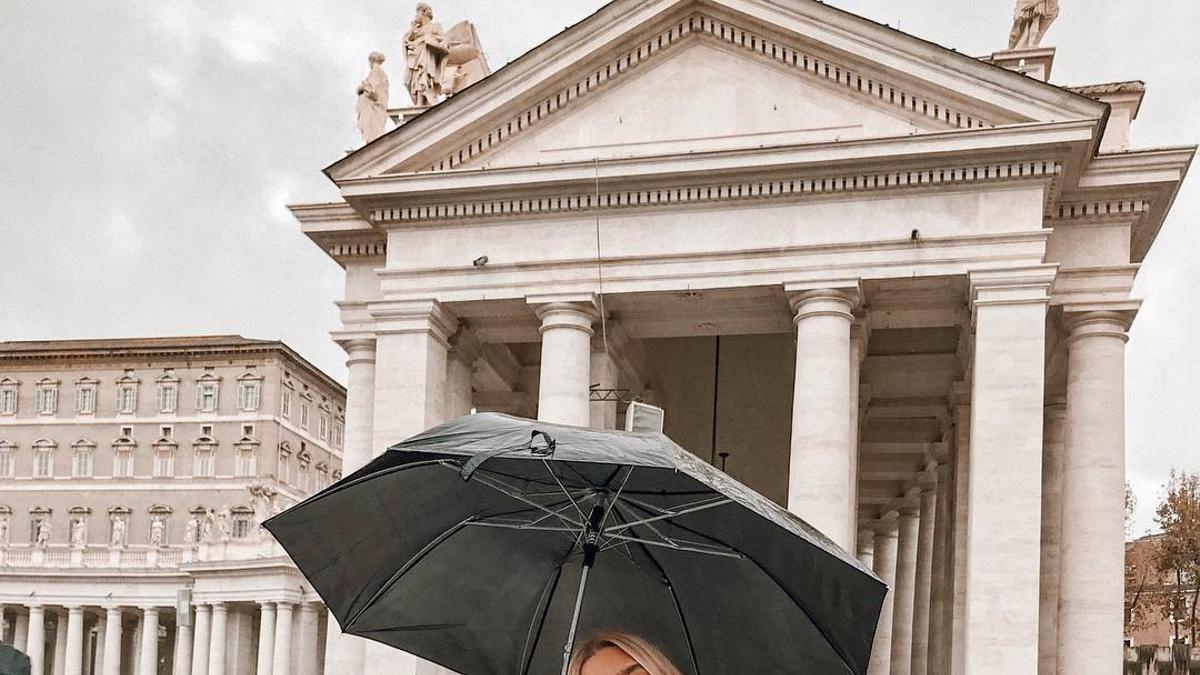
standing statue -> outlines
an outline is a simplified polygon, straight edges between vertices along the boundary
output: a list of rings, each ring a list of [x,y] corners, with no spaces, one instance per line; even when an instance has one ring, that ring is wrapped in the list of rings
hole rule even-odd
[[[45,548],[49,543],[52,531],[52,527],[48,518],[44,518],[37,523],[35,546],[38,548]]]
[[[156,547],[160,547],[164,545],[165,524],[162,516],[156,516],[151,520],[150,535],[150,545]]]
[[[195,546],[198,542],[200,524],[196,516],[188,519],[185,529],[184,542],[188,547]]]
[[[126,543],[127,524],[125,520],[122,516],[113,514],[110,518],[111,525],[110,546],[115,547],[124,547]]]
[[[9,521],[9,516],[5,515],[0,517],[0,548],[8,547],[10,538]]]
[[[433,11],[427,3],[422,2],[417,5],[415,18],[404,38],[407,70],[405,84],[415,106],[430,106],[435,104],[442,91],[443,73],[448,46],[440,25],[433,22]]]
[[[216,523],[219,535],[222,541],[228,541],[231,537],[231,514],[230,510],[227,506],[223,506],[221,511],[218,513]]]
[[[212,508],[210,508],[205,511],[200,527],[201,537],[201,541],[205,542],[209,542],[213,541],[214,520],[214,512]]]
[[[1009,40],[1009,49],[1029,49],[1038,47],[1050,26],[1059,14],[1059,0],[1017,0],[1013,24]]]
[[[70,539],[72,546],[79,548],[83,548],[87,546],[88,530],[88,526],[86,516],[80,515],[72,519],[71,528]]]
[[[365,144],[383,135],[388,117],[389,83],[388,77],[381,67],[386,58],[382,52],[374,51],[369,54],[368,61],[370,70],[367,76],[359,85],[357,89],[358,98],[356,107],[358,128]]]

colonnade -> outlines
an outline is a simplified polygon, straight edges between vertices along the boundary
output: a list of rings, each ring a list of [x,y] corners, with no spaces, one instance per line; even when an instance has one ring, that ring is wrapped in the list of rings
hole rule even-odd
[[[175,615],[174,608],[151,606],[132,608],[111,605],[95,607],[81,605],[51,606],[36,603],[0,606],[0,613],[11,626],[0,632],[0,639],[29,655],[33,675],[224,675],[235,672],[252,672],[256,675],[318,675],[321,671],[319,635],[320,602],[261,602],[253,603],[197,603],[184,621]],[[238,642],[228,624],[231,611],[244,616],[258,608],[259,624],[256,662],[241,670],[229,646]],[[125,626],[130,618],[136,622],[131,630]]]

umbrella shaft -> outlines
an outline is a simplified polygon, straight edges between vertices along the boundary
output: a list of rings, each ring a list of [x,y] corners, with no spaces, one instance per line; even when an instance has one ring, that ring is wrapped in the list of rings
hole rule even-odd
[[[584,564],[582,568],[581,576],[569,631],[564,649],[562,675],[567,675],[581,611],[582,604],[590,570],[592,564]]]

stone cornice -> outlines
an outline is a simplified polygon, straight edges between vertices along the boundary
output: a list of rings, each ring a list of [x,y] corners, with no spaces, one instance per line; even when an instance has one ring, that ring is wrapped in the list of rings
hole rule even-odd
[[[1050,290],[1058,271],[1058,265],[1042,265],[1020,268],[970,272],[969,276],[971,304],[973,309],[983,306],[993,305],[1048,304],[1050,300]]]

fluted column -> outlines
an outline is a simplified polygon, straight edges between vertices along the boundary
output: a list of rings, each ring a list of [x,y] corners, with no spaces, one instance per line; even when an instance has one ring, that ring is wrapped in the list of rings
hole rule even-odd
[[[974,321],[971,409],[971,460],[968,507],[965,660],[966,675],[1036,673],[1039,601],[1042,426],[1045,362],[1045,322],[1054,267],[1033,268],[970,274]],[[1121,647],[1119,634],[1114,647]]]
[[[913,638],[913,616],[919,529],[919,511],[915,508],[906,507],[900,510],[898,532],[898,547],[894,591],[890,675],[909,675],[911,671],[911,662]]]
[[[122,622],[122,611],[120,607],[114,606],[106,606],[105,612],[103,675],[121,675],[121,658],[122,652],[121,648],[123,627]]]
[[[952,534],[952,468],[946,461],[937,465],[937,487],[930,585],[930,606],[927,669],[928,675],[947,675],[949,667],[949,655],[947,638],[949,613],[949,595],[952,577],[949,546]],[[938,459],[948,459],[947,454],[943,450]]]
[[[228,607],[223,603],[217,602],[212,605],[212,613],[210,643],[208,666],[208,675],[225,675],[226,671],[227,639],[227,623]]]
[[[310,602],[304,602],[299,605],[298,631],[296,653],[293,665],[296,675],[319,675],[319,665],[315,647],[319,630],[318,604]]]
[[[29,609],[27,647],[26,653],[29,657],[31,668],[30,672],[34,675],[40,675],[44,673],[46,664],[45,653],[45,609],[39,605],[30,605]]]
[[[276,675],[293,675],[291,659],[292,655],[292,648],[291,639],[292,633],[293,603],[286,602],[277,603],[273,661],[272,672]]]
[[[875,548],[875,535],[874,531],[868,528],[858,530],[856,545],[857,549],[857,560],[870,570],[874,567]]]
[[[1061,535],[1062,529],[1062,478],[1066,408],[1065,401],[1056,401],[1046,406],[1045,411],[1042,470],[1043,498],[1042,502],[1041,589],[1039,627],[1039,675],[1058,675],[1057,650],[1057,632],[1059,592]]]
[[[922,484],[920,494],[920,506],[914,592],[911,665],[910,675],[926,675],[928,671],[928,647],[934,531],[936,516],[937,488],[936,471],[930,471],[931,477]]]
[[[882,606],[874,638],[868,675],[889,675],[890,665],[892,632],[898,547],[898,526],[897,515],[893,511],[881,519],[874,537],[874,572],[889,588]]]
[[[68,607],[66,626],[65,675],[82,675],[83,667],[83,608],[78,606]]]
[[[172,675],[191,675],[193,642],[192,629],[192,620],[190,607],[185,606],[182,613],[177,612],[175,626],[175,634]]]
[[[209,675],[209,662],[211,647],[211,621],[212,617],[211,606],[206,604],[195,604],[195,619],[196,623],[192,654],[192,675]]]
[[[1132,317],[1122,312],[1084,312],[1065,315],[1069,332],[1068,353],[1067,417],[1062,477],[1062,516],[1058,616],[1058,670],[1063,675],[1105,675],[1121,673],[1123,628],[1125,431],[1124,424],[1124,377],[1126,333]]]
[[[275,604],[271,602],[260,602],[260,627],[258,645],[256,674],[261,675],[272,675],[273,669],[273,660],[275,645],[275,629],[276,619]]]
[[[538,400],[538,419],[547,422],[589,427],[591,415],[589,399],[591,355],[592,324],[596,317],[595,307],[589,302],[550,302],[536,306],[536,315],[541,321],[541,359]]]
[[[159,611],[157,607],[144,607],[143,612],[139,666],[139,675],[157,675],[158,657],[158,637]]]
[[[791,302],[795,315],[797,343],[794,384],[788,509],[807,521],[844,549],[852,551],[856,524],[852,478],[857,458],[851,445],[851,367],[850,330],[854,317],[852,313],[858,298],[857,286],[809,290],[793,285],[785,288],[793,292]]]

